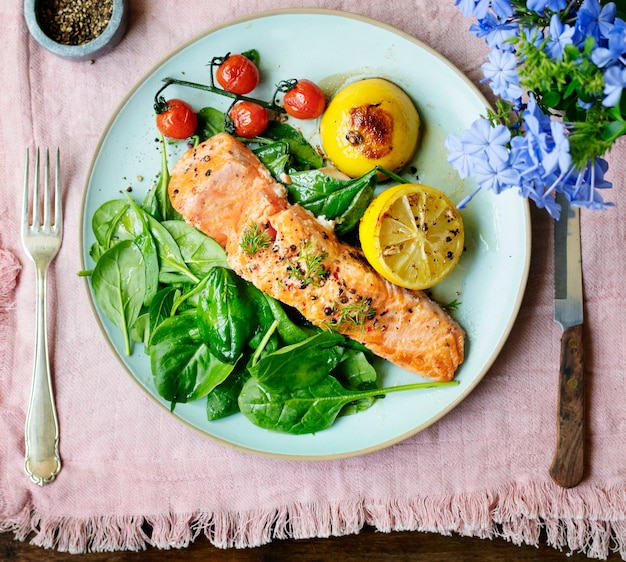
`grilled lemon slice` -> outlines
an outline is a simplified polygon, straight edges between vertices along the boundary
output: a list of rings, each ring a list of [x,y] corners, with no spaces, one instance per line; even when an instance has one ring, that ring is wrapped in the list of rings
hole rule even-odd
[[[444,193],[432,187],[419,184],[400,184],[384,191],[372,201],[360,222],[359,235],[365,257],[377,272],[392,283],[411,289],[422,290],[433,286],[449,275],[458,262],[464,247],[464,226],[459,210]]]

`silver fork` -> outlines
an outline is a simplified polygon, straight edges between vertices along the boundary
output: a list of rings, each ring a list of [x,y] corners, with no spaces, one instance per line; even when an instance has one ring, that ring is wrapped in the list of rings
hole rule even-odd
[[[29,203],[29,152],[27,148],[26,153],[21,235],[24,249],[34,263],[36,272],[36,320],[34,366],[30,397],[25,428],[25,471],[35,483],[42,486],[52,481],[61,469],[61,462],[59,454],[59,429],[52,387],[48,351],[46,309],[46,289],[48,268],[60,248],[62,237],[62,216],[59,174],[59,152],[57,148],[54,184],[54,194],[51,194],[50,181],[50,159],[48,148],[45,154],[43,193],[41,195],[39,149],[36,150],[32,196]]]

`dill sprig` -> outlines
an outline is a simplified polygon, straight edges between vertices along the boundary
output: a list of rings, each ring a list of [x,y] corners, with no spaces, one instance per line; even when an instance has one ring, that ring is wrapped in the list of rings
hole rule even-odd
[[[258,223],[251,221],[244,231],[239,245],[247,256],[254,256],[259,251],[266,248],[271,244],[272,240],[268,230],[261,227]]]
[[[453,300],[446,304],[441,305],[443,309],[450,313],[451,312],[457,311],[460,305],[461,305],[461,301],[458,299],[453,299]]]
[[[300,287],[304,288],[309,285],[317,287],[321,285],[329,275],[329,271],[325,268],[324,263],[328,256],[328,252],[315,250],[309,239],[301,241],[296,259],[290,259],[287,268],[289,275],[300,282]]]
[[[342,304],[334,303],[331,314],[336,316],[324,323],[325,327],[335,331],[352,329],[357,328],[363,330],[366,321],[374,317],[376,313],[376,309],[372,307],[370,298],[364,298],[357,302]]]

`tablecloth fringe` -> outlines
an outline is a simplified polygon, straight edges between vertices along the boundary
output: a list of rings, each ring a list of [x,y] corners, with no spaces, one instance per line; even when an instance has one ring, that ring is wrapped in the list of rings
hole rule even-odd
[[[515,544],[538,545],[540,540],[557,549],[584,553],[590,558],[605,560],[613,549],[626,561],[626,490],[622,488],[606,489],[582,486],[567,491],[549,483],[539,484],[525,483],[496,491],[483,491],[444,496],[439,498],[382,498],[378,501],[344,501],[336,503],[298,503],[268,510],[239,512],[199,513],[173,513],[162,515],[138,516],[61,517],[25,510],[18,519],[10,522],[0,520],[0,531],[13,531],[18,540],[31,540],[32,544],[71,553],[100,552],[124,550],[134,551],[143,550],[151,546],[161,549],[187,548],[200,534],[206,536],[211,543],[220,549],[257,547],[278,539],[324,538],[358,533],[367,524],[381,532],[402,531],[434,532],[445,535],[457,534],[487,539],[501,537]],[[565,514],[556,519],[551,513]]]

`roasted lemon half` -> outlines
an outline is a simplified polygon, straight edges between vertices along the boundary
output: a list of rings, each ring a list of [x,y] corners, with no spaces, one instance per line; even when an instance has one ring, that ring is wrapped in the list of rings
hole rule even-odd
[[[330,161],[341,171],[353,178],[361,176],[378,165],[392,171],[400,170],[412,157],[417,147],[420,128],[420,116],[410,97],[397,85],[385,79],[379,78],[370,78],[357,81],[344,87],[333,97],[321,118],[320,133],[323,150]]]
[[[430,288],[448,276],[457,264],[464,250],[464,228],[461,215],[454,203],[442,192],[432,187],[418,184],[400,184],[384,191],[372,201],[361,220],[359,227],[359,236],[365,257],[378,273],[393,283],[406,288],[418,290]]]

